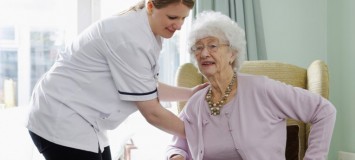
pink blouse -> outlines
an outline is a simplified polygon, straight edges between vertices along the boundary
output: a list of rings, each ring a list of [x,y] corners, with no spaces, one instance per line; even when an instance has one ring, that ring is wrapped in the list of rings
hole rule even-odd
[[[286,134],[286,119],[290,118],[313,124],[311,130],[308,141],[308,148],[305,154],[304,160],[326,160],[329,148],[336,117],[336,109],[330,102],[319,95],[310,92],[301,88],[291,86],[268,78],[264,76],[258,76],[238,73],[238,90],[235,98],[223,107],[221,115],[211,117],[205,97],[208,87],[198,92],[190,98],[185,107],[179,116],[183,120],[185,125],[186,139],[174,136],[171,145],[168,146],[167,154],[167,158],[174,154],[179,154],[184,156],[187,160],[218,159],[268,160],[285,160]],[[218,126],[219,128],[213,129]]]
[[[233,100],[224,105],[221,111],[221,114],[217,116],[213,116],[210,111],[208,107],[203,107],[204,112],[200,112],[206,117],[210,118],[203,123],[204,127],[203,130],[204,152],[203,160],[225,160],[229,159],[238,160],[242,160],[242,159],[238,151],[235,147],[233,140],[230,123],[228,122],[230,118],[230,113],[233,111],[236,98],[233,98]]]

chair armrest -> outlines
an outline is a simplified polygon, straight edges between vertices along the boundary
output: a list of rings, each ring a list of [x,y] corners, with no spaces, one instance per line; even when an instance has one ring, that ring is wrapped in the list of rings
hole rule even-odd
[[[329,97],[329,79],[328,68],[324,61],[320,60],[314,60],[310,65],[307,70],[307,78],[308,76],[307,85],[307,89],[312,92],[315,93],[319,94],[325,98],[328,99]],[[308,144],[308,139],[310,131],[311,126],[308,122],[306,125],[306,144]]]
[[[314,60],[310,65],[307,70],[307,78],[308,76],[307,88],[308,90],[314,93],[317,93],[321,95],[325,98],[328,99],[329,97],[329,81],[328,68],[324,61],[320,60]]]

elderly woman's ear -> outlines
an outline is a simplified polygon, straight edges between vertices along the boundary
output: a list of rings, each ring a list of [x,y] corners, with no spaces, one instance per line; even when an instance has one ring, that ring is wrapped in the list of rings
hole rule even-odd
[[[229,64],[232,65],[235,60],[236,60],[237,56],[237,52],[236,51],[232,51],[232,54],[230,58]]]

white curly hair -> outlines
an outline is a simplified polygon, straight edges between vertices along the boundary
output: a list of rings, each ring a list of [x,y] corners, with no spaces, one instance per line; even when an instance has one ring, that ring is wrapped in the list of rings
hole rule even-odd
[[[196,19],[194,21],[189,35],[188,42],[188,48],[190,48],[199,40],[208,37],[213,37],[217,38],[222,41],[229,43],[232,50],[233,54],[236,54],[236,59],[234,60],[232,65],[234,70],[238,71],[241,63],[243,62],[246,51],[246,47],[245,32],[236,22],[232,20],[227,16],[219,12],[213,11],[204,11],[197,15]],[[192,54],[191,50],[188,51]]]

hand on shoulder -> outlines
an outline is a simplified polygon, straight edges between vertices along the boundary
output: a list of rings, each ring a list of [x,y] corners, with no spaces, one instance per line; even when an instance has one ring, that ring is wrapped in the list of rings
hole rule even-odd
[[[191,88],[192,93],[191,96],[200,90],[208,86],[209,84],[210,83],[206,82],[201,84],[194,86],[196,87]]]

